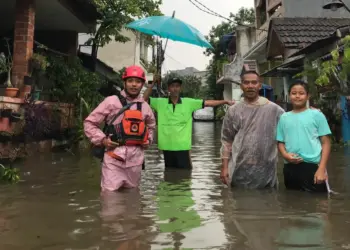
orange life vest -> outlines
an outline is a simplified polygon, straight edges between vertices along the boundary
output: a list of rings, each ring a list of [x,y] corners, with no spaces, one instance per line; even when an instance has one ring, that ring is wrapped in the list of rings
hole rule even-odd
[[[124,111],[124,115],[122,121],[115,125],[115,133],[112,134],[111,140],[116,142],[122,145],[142,145],[146,143],[148,139],[148,129],[143,119],[142,112],[142,103],[137,101],[137,110],[132,110],[128,109]]]

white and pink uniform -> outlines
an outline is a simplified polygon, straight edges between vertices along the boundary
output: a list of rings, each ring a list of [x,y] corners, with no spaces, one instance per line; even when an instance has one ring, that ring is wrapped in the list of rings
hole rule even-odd
[[[121,161],[114,158],[105,153],[102,165],[102,174],[101,185],[102,191],[115,191],[122,187],[131,188],[138,187],[140,180],[143,161],[144,163],[144,148],[140,146],[121,146],[114,149],[114,153],[123,157],[126,161]],[[84,132],[91,142],[95,145],[100,145],[106,136],[100,128],[100,124],[105,121],[110,122],[122,107],[122,105],[117,96],[109,96],[102,102],[99,105],[84,121]],[[152,143],[154,131],[156,124],[155,118],[151,108],[144,100],[141,95],[134,99],[127,97],[125,92],[122,90],[121,95],[127,98],[127,102],[142,102],[142,112],[143,118],[149,130],[149,142]],[[120,123],[124,115],[120,115],[113,124]],[[129,107],[132,110],[138,109],[136,104]]]

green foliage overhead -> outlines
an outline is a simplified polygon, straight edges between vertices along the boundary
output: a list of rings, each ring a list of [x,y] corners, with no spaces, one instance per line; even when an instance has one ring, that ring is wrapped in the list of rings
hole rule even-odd
[[[162,3],[162,0],[93,0],[98,10],[102,17],[98,22],[98,26],[95,33],[92,34],[93,36],[87,43],[96,47],[100,47],[105,45],[114,39],[115,41],[120,42],[126,42],[130,39],[122,35],[121,32],[126,24],[130,23],[136,19],[147,17],[149,16],[162,15],[159,7]]]

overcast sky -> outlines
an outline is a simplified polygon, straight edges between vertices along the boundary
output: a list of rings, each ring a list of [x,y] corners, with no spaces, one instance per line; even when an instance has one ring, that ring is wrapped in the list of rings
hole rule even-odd
[[[200,70],[204,70],[208,64],[210,59],[203,54],[204,49],[197,46],[169,40],[163,67],[163,74],[169,70],[182,69],[186,67],[194,67]],[[203,12],[196,7],[188,0],[164,0],[161,9],[164,15],[171,16],[174,9],[176,13],[175,16],[181,20],[197,28],[202,34],[207,35],[212,27],[224,21],[222,18],[216,17]],[[209,8],[223,16],[228,17],[230,12],[236,13],[240,7],[253,7],[254,0],[249,0],[245,1],[241,0],[197,0]],[[197,3],[193,0],[194,3]]]

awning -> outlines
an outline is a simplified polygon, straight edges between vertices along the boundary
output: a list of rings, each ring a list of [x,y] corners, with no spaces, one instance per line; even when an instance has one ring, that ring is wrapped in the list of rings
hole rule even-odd
[[[261,74],[262,77],[283,77],[287,75],[285,74],[295,74],[302,71],[304,62],[305,55],[300,55],[295,57],[289,58],[283,63],[273,68],[272,69]]]
[[[335,32],[328,37],[316,41],[312,43],[306,47],[298,51],[291,56],[296,56],[304,54],[310,54],[315,52],[325,47],[333,44],[334,49],[337,45],[336,42],[347,35],[350,34],[350,26],[346,25],[346,26],[338,28]]]
[[[265,38],[255,44],[243,57],[246,60],[257,60],[255,59],[262,55],[265,55],[266,51],[266,48],[267,38]]]
[[[223,35],[220,39],[220,43],[219,41],[220,47],[220,51],[222,52],[226,52],[232,41],[233,39],[235,42],[234,36],[235,38],[235,32],[231,32],[231,33]]]

